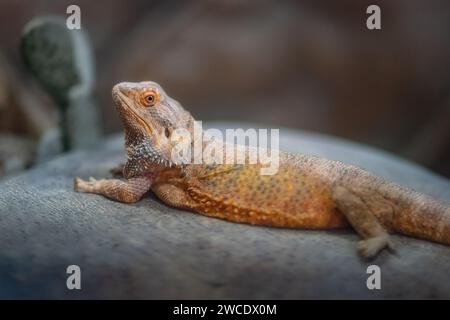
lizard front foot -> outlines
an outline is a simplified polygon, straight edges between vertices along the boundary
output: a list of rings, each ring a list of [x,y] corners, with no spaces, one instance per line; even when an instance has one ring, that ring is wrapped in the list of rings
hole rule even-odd
[[[89,193],[95,192],[97,186],[99,181],[92,177],[89,178],[89,181],[84,180],[78,177],[77,176],[74,180],[74,190],[78,192],[91,192]]]

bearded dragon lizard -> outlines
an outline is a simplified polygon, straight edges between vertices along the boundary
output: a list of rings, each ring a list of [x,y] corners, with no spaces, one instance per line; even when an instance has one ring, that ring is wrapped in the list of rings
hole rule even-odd
[[[149,189],[167,205],[189,210],[213,217],[235,222],[277,227],[317,229],[331,229],[352,226],[363,239],[358,243],[358,253],[367,258],[374,258],[383,248],[393,248],[388,232],[392,231],[445,244],[450,244],[450,206],[431,197],[390,182],[352,165],[311,156],[280,152],[278,173],[271,175],[260,175],[261,163],[247,164],[216,164],[176,163],[172,160],[173,142],[171,138],[175,130],[181,128],[192,132],[194,119],[177,101],[168,96],[158,83],[144,82],[136,83],[124,82],[113,86],[112,96],[124,126],[127,163],[118,169],[123,175],[123,179],[91,179],[87,181],[75,177],[74,186],[76,191],[100,194],[114,200],[127,203],[137,202]],[[233,147],[238,152],[243,152],[247,158],[250,152],[248,148]]]

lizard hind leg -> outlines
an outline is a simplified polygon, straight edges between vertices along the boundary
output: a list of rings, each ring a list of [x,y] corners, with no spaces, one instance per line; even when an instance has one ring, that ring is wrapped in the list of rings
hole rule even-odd
[[[153,186],[152,190],[158,198],[168,205],[178,208],[185,209],[192,209],[194,205],[192,201],[185,191],[178,187],[174,185],[166,183],[160,183]]]
[[[379,252],[385,248],[394,249],[388,233],[383,227],[372,212],[370,208],[366,205],[362,199],[348,189],[340,185],[335,185],[332,190],[332,195],[337,207],[346,218],[352,226],[364,240],[361,240],[358,244],[358,253],[363,257],[367,259],[375,258]]]

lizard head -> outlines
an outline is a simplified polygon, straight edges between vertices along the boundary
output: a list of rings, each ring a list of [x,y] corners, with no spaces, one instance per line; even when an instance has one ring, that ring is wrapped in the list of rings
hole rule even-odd
[[[128,156],[128,160],[124,170],[125,177],[130,177],[143,175],[157,166],[172,166],[171,155],[171,135],[174,130],[181,128],[190,130],[193,120],[191,116],[178,102],[167,95],[160,85],[154,82],[147,81],[135,83],[131,82],[124,82],[114,85],[112,92],[112,96],[125,129],[125,144]]]

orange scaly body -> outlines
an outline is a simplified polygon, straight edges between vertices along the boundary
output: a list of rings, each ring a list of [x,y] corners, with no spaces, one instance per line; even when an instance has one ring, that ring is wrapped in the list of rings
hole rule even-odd
[[[260,175],[260,165],[218,165],[212,168],[205,166],[189,166],[186,170],[186,177],[178,185],[185,190],[191,199],[187,205],[191,209],[206,215],[231,221],[261,225],[281,227],[318,229],[344,227],[348,225],[346,219],[337,209],[332,198],[331,185],[310,176],[295,166],[283,164],[275,175]]]

